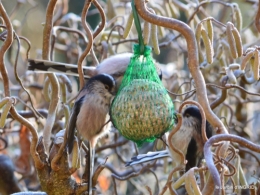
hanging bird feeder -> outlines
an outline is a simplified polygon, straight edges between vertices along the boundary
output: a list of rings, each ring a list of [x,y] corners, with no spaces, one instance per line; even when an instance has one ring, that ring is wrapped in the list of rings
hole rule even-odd
[[[163,135],[167,131],[171,129],[174,123],[174,106],[171,99],[161,81],[156,70],[153,59],[151,55],[152,48],[144,45],[143,42],[140,24],[138,16],[132,1],[133,13],[136,27],[138,32],[139,44],[135,44],[133,48],[134,52],[133,57],[132,57],[124,75],[122,82],[115,98],[112,104],[110,113],[113,124],[120,132],[126,138],[135,142],[140,146],[144,142],[150,142]]]

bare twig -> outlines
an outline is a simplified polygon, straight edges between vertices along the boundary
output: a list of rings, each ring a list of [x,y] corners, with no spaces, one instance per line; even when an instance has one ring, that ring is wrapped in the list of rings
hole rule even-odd
[[[47,73],[49,79],[51,84],[52,90],[52,98],[51,96],[52,101],[50,102],[49,111],[49,112],[44,129],[43,135],[45,148],[47,153],[49,153],[49,149],[51,140],[50,139],[51,135],[51,131],[55,121],[55,117],[58,104],[59,100],[59,91],[60,91],[57,77],[52,73]],[[45,60],[50,60],[50,44],[49,46],[51,36],[51,32],[53,23],[53,19],[54,9],[57,2],[57,0],[50,0],[46,12],[46,22],[44,28],[43,36],[42,57]]]

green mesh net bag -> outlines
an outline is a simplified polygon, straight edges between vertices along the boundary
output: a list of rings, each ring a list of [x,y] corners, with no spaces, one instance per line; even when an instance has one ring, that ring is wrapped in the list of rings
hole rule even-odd
[[[144,142],[151,142],[160,137],[167,131],[171,129],[174,123],[174,106],[171,99],[159,78],[151,53],[152,49],[148,46],[144,46],[143,42],[141,29],[139,19],[132,0],[133,15],[137,31],[138,32],[139,44],[133,46],[134,53],[127,68],[117,94],[112,103],[110,113],[112,122],[124,137],[137,143],[138,147]]]
[[[171,129],[174,123],[174,107],[171,99],[159,78],[151,54],[151,48],[145,45],[144,54],[140,56],[140,49],[139,45],[134,45],[134,54],[130,61],[123,78],[122,83],[111,107],[111,118],[114,125],[124,137],[135,142],[140,146],[144,142],[150,142],[163,135],[167,131]]]

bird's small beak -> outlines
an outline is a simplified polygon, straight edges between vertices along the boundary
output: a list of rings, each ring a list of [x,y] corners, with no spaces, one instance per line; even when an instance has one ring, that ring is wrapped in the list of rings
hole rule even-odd
[[[110,94],[114,96],[116,95],[118,90],[117,90],[115,86],[111,91]]]
[[[116,96],[117,92],[118,91],[111,91],[111,93],[110,91],[111,95]]]

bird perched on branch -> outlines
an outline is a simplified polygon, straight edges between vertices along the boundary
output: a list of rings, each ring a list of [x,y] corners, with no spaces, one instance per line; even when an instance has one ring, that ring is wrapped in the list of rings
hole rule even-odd
[[[203,148],[204,144],[203,142],[201,130],[202,122],[202,118],[199,109],[195,106],[188,106],[182,114],[182,124],[180,128],[173,136],[171,141],[174,146],[184,154],[187,161],[186,167],[186,171],[193,167],[198,165],[199,161],[203,158]],[[126,164],[126,166],[130,166],[164,157],[171,156],[173,162],[173,166],[176,167],[182,163],[181,159],[179,154],[169,148],[166,150],[154,152],[150,152],[146,154],[142,154],[132,158],[131,161]],[[206,134],[209,139],[212,135],[212,128],[210,124],[206,121]]]
[[[122,54],[117,54],[107,58],[95,67],[85,66],[83,66],[83,73],[85,77],[86,78],[90,78],[96,75],[104,73],[107,74],[111,75],[115,80],[117,85],[117,89],[119,87],[124,74],[127,67],[130,62],[130,58],[134,55],[131,53],[120,53]],[[63,74],[78,76],[78,72],[77,65],[56,62],[44,60],[33,59],[29,59],[28,61],[29,63],[28,70],[40,72],[44,73],[48,72],[61,73],[65,73]],[[161,80],[162,78],[162,73],[159,67],[157,65],[156,67],[157,71],[160,78]]]
[[[67,142],[69,153],[71,153],[73,146],[75,130],[76,128],[78,133],[78,137],[81,137],[89,142],[89,157],[91,161],[90,165],[89,186],[89,194],[91,194],[92,182],[91,184],[92,179],[93,169],[94,162],[95,146],[99,138],[103,136],[110,128],[110,124],[109,109],[111,101],[114,95],[116,82],[113,77],[107,74],[99,74],[89,79],[83,88],[79,93],[76,99],[75,103],[73,107],[67,129]]]

